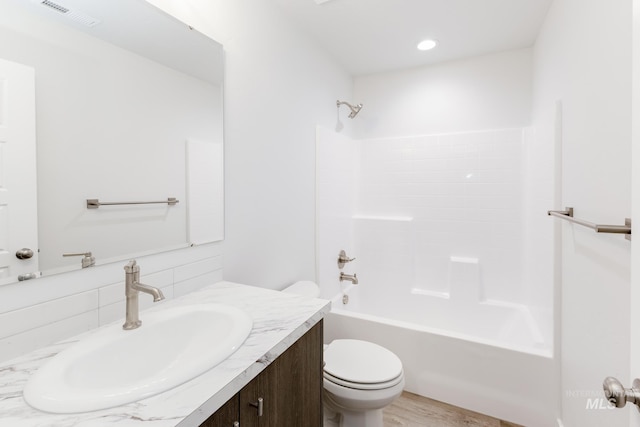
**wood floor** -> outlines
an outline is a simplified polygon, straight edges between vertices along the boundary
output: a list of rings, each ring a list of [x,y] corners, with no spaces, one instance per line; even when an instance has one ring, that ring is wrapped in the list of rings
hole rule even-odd
[[[481,414],[463,409],[407,392],[403,392],[402,396],[384,410],[384,427],[469,427],[473,426],[484,427],[522,427],[517,425],[503,421]]]

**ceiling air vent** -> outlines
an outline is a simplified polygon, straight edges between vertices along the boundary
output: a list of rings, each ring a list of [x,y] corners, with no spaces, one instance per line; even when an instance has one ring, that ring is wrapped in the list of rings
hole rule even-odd
[[[48,0],[45,0],[41,2],[41,4],[57,11],[61,13],[65,14],[69,12],[69,9],[66,8],[62,6],[52,2]]]
[[[75,10],[70,9],[58,3],[54,2],[50,0],[36,0],[36,2],[49,9],[57,12],[64,15],[67,18],[77,23],[84,25],[88,27],[92,27],[100,23],[100,20],[96,19],[85,13]]]

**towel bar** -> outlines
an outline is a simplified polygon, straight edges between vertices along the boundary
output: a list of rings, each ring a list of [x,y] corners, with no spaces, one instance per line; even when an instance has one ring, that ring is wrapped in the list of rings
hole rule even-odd
[[[599,233],[604,233],[625,234],[626,240],[631,240],[631,218],[625,218],[625,225],[602,225],[579,219],[573,217],[574,211],[573,207],[567,207],[564,211],[548,210],[548,215],[563,219],[573,223],[587,227]]]
[[[146,201],[148,202],[143,201],[125,202],[100,202],[99,199],[86,199],[87,209],[97,209],[101,206],[114,205],[126,205],[149,204],[167,204],[171,206],[175,205],[180,202],[175,198],[168,198],[167,200],[161,201]]]

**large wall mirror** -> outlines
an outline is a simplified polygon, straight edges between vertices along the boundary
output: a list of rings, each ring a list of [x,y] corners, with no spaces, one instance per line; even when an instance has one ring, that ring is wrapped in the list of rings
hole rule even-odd
[[[0,284],[81,268],[89,264],[90,257],[62,255],[91,253],[96,265],[223,239],[223,134],[222,121],[223,53],[222,46],[142,0],[0,0]]]

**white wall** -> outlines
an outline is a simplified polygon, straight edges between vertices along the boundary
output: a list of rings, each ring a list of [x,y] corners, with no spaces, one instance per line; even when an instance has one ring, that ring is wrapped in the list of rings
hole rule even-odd
[[[562,206],[574,206],[576,217],[599,223],[622,224],[631,213],[631,142],[631,1],[581,0],[556,0],[550,9],[534,49],[534,125],[547,136],[536,141],[547,151],[553,143],[553,111],[558,100],[562,101]],[[560,350],[562,419],[565,427],[604,426],[628,426],[629,411],[625,410],[586,409],[588,398],[602,398],[601,383],[606,376],[615,376],[626,384],[629,377],[629,307],[630,243],[618,235],[599,235],[588,229],[563,223],[561,247],[561,289],[561,346]]]
[[[632,166],[632,188],[640,188],[640,142],[640,74],[637,70],[640,70],[640,0],[633,0],[633,34],[632,51],[633,63],[632,68],[633,72],[632,83],[633,94],[632,105]],[[632,252],[631,265],[632,263],[630,306],[634,308],[640,306],[640,251],[636,242]],[[640,336],[636,334],[631,336],[630,367],[630,378],[640,378]],[[640,223],[640,192],[634,191],[632,197],[632,221],[636,224]],[[640,425],[640,412],[631,410],[630,426]],[[636,325],[640,320],[640,311],[632,309],[629,321],[631,325]]]
[[[507,128],[521,128],[530,125],[531,99],[531,65],[532,55],[530,49],[522,49],[400,71],[356,77],[353,101],[365,104],[356,121],[359,138],[374,138]]]
[[[328,128],[336,127],[336,99],[352,99],[352,79],[342,68],[298,30],[269,2],[243,0],[230,2],[194,0],[187,3],[154,0],[150,1],[168,10],[224,45],[226,57],[225,107],[225,192],[225,279],[272,288],[281,288],[295,280],[315,279],[315,130],[316,123]],[[350,124],[343,116],[344,132],[348,133]]]

